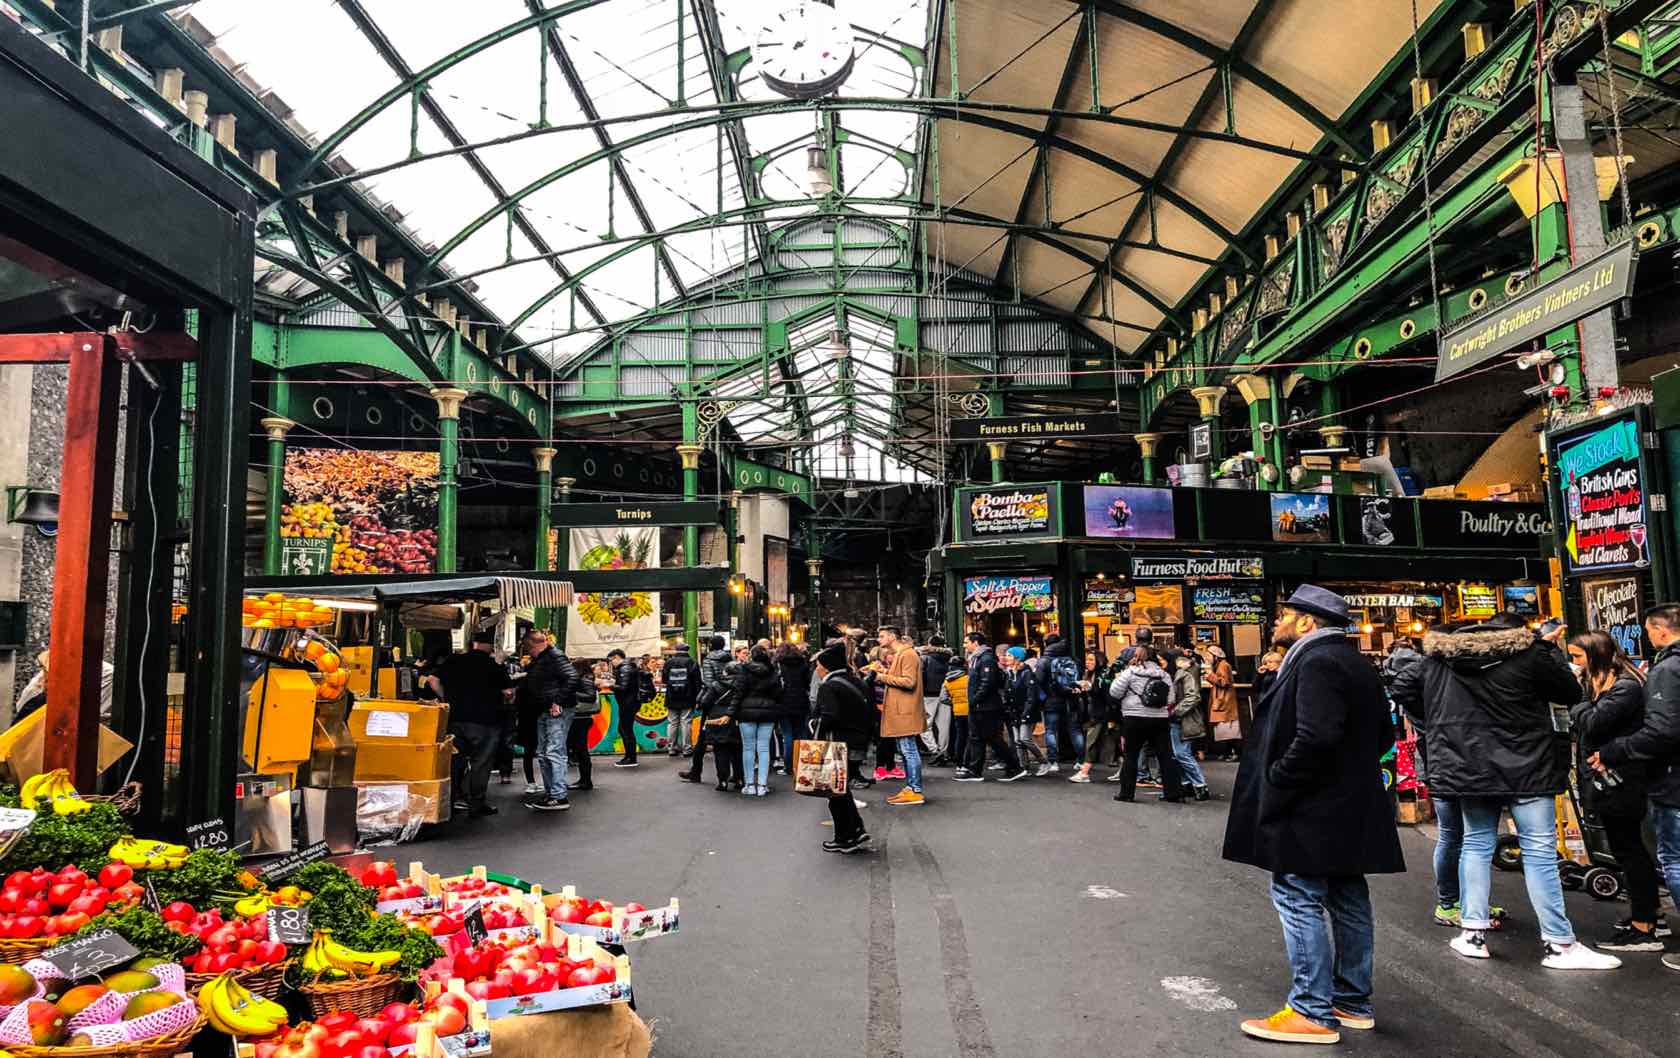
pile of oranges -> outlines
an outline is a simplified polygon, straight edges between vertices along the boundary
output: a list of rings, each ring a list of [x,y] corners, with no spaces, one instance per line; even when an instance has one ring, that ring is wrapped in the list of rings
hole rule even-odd
[[[270,592],[260,596],[245,596],[242,602],[242,626],[249,628],[308,628],[330,623],[335,615],[334,609],[318,606],[311,598],[289,597],[279,592]]]
[[[347,686],[349,673],[343,666],[341,656],[324,640],[311,635],[299,641],[293,648],[294,656],[302,660],[312,662],[323,678],[317,686],[317,699],[324,701],[334,701],[340,697]]]

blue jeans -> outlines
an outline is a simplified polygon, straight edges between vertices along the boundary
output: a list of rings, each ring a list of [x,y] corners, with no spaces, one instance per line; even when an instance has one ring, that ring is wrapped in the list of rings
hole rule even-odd
[[[567,748],[567,736],[575,715],[573,708],[564,708],[560,716],[556,717],[544,713],[539,715],[537,723],[537,755],[546,794],[549,798],[562,799],[567,796],[566,780],[568,763]]]
[[[1326,877],[1273,873],[1270,893],[1282,925],[1292,976],[1288,1005],[1302,1016],[1326,1028],[1340,1027],[1332,1008],[1351,1015],[1371,1016],[1374,939],[1373,914],[1365,877]]]
[[[906,774],[906,788],[919,793],[923,791],[923,765],[920,749],[920,736],[901,736],[897,739],[899,751],[903,757]]]
[[[1463,818],[1463,850],[1460,862],[1461,922],[1464,929],[1491,929],[1489,909],[1492,859],[1501,809],[1508,807],[1518,830],[1526,888],[1544,941],[1563,946],[1574,943],[1574,935],[1565,911],[1563,894],[1557,867],[1555,800],[1548,795],[1507,800],[1496,798],[1462,798],[1459,802]]]
[[[1438,905],[1442,907],[1457,907],[1460,903],[1460,884],[1459,875],[1464,833],[1464,820],[1458,801],[1453,799],[1431,798],[1437,824],[1437,837],[1433,865]]]
[[[1184,781],[1198,788],[1207,786],[1207,781],[1190,745],[1183,737],[1178,720],[1172,720],[1169,725],[1170,740],[1174,759],[1178,762]]]
[[[784,717],[776,722],[776,727],[779,732],[782,744],[781,749],[781,756],[783,767],[791,773],[791,763],[793,742],[807,737],[805,722],[801,720],[797,721],[790,717]]]
[[[1652,804],[1651,809],[1651,820],[1655,829],[1658,865],[1670,894],[1670,898],[1680,907],[1680,807]]]
[[[1082,759],[1084,752],[1083,732],[1078,725],[1072,724],[1068,711],[1046,708],[1043,716],[1048,763],[1070,762],[1075,764]],[[1071,752],[1063,756],[1061,744],[1064,733],[1072,743]]]
[[[743,776],[747,786],[767,786],[770,769],[770,745],[772,733],[775,727],[775,722],[743,722],[739,724],[742,742]]]

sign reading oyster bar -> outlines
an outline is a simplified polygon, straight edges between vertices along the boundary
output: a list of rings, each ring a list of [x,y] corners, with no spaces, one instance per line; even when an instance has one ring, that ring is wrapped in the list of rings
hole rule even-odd
[[[1648,566],[1646,513],[1639,445],[1639,426],[1634,418],[1625,418],[1558,444],[1557,463],[1564,492],[1564,545],[1572,571],[1583,572]]]
[[[1013,489],[970,493],[967,497],[967,509],[970,532],[973,537],[1052,535],[1055,531],[1053,498],[1050,487],[1029,487]]]

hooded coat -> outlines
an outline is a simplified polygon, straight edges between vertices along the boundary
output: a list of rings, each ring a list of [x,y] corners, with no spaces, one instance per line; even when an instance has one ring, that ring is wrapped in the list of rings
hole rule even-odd
[[[1525,628],[1497,628],[1473,624],[1454,632],[1430,632],[1424,639],[1423,659],[1399,672],[1390,693],[1423,732],[1426,782],[1432,795],[1445,798],[1474,796],[1506,798],[1553,796],[1567,789],[1570,764],[1568,738],[1554,731],[1551,703],[1576,703],[1580,697],[1580,686],[1560,654]]]
[[[781,694],[782,688],[775,665],[764,655],[756,652],[737,670],[735,685],[740,702],[735,716],[738,723],[772,723],[782,716]]]
[[[797,653],[779,655],[775,661],[781,688],[780,698],[781,710],[780,718],[800,724],[808,719],[812,711],[812,667],[806,657]]]
[[[1277,872],[1324,877],[1404,872],[1405,867],[1391,806],[1383,784],[1380,761],[1394,741],[1380,677],[1344,634],[1305,639],[1291,648],[1298,652],[1255,707],[1252,729],[1234,786],[1222,857]]]
[[[1602,763],[1619,770],[1634,764],[1645,765],[1650,801],[1661,806],[1680,809],[1680,642],[1663,648],[1652,661],[1644,689],[1644,715],[1639,729],[1607,741],[1600,752]]]

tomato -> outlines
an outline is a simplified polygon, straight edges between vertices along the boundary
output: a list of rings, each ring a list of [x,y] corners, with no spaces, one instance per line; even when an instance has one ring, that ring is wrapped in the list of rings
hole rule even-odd
[[[98,877],[99,884],[110,889],[115,889],[129,883],[133,877],[133,869],[125,864],[117,863],[110,863],[100,870]]]
[[[286,945],[277,941],[257,942],[255,959],[266,964],[272,964],[282,962],[287,958],[288,953]]]
[[[191,904],[184,901],[175,901],[162,908],[161,917],[166,921],[191,922],[197,915],[197,911]]]

